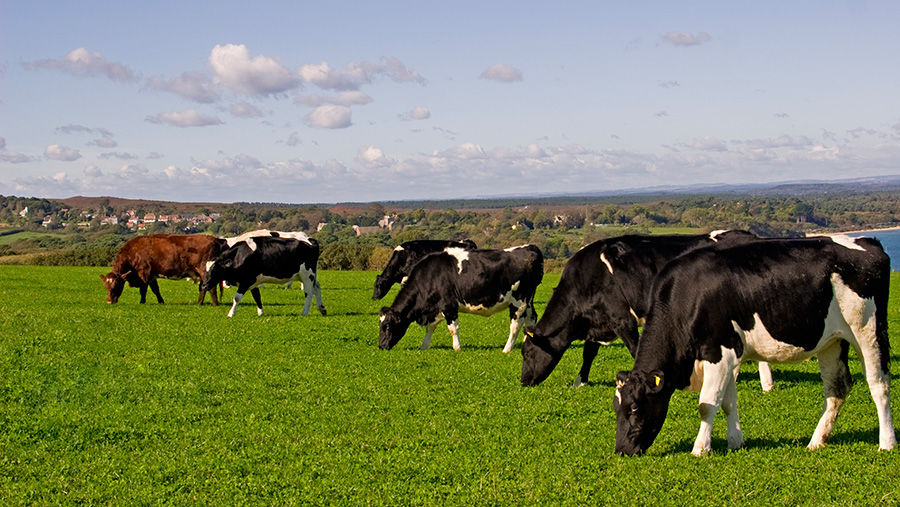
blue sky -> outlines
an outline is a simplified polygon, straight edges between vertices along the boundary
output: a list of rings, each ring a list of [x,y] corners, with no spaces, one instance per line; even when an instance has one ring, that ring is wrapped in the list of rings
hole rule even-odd
[[[258,201],[295,203],[453,198],[496,195],[647,188],[662,185],[769,182],[900,174],[900,1],[834,1],[484,2],[205,2],[4,2],[0,3],[0,194],[60,198],[78,195],[212,202]]]

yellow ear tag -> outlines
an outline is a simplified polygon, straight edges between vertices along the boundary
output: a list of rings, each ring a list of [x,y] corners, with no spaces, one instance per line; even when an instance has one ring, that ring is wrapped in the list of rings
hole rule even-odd
[[[659,386],[661,382],[661,378],[658,376],[654,376],[655,384],[657,386]]]

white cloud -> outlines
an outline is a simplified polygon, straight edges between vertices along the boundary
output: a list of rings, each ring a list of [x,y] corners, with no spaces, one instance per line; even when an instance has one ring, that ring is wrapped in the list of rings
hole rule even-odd
[[[422,120],[429,119],[431,116],[430,110],[426,107],[422,106],[417,106],[408,112],[398,115],[403,120]]]
[[[480,78],[498,81],[507,83],[519,81],[522,81],[523,77],[522,72],[518,69],[509,65],[503,64],[495,64],[488,67],[480,76]]]
[[[690,147],[697,150],[706,151],[727,151],[727,147],[724,142],[712,136],[703,136],[699,137],[695,137],[691,143]]]
[[[333,129],[347,128],[352,125],[351,117],[352,115],[350,108],[343,106],[328,105],[318,107],[310,112],[307,116],[307,124],[314,127]]]
[[[299,96],[294,98],[294,104],[303,105],[311,107],[317,107],[328,104],[345,106],[360,105],[365,105],[374,102],[372,98],[359,90],[341,91],[337,96],[330,97],[314,94],[307,96]]]
[[[243,45],[225,44],[227,45],[216,45],[212,50],[208,62],[215,73],[215,81],[241,94],[264,96],[286,92],[295,88],[299,85],[299,79],[289,70],[276,59],[262,56],[250,57],[247,48]]]
[[[129,67],[123,64],[108,61],[100,53],[90,52],[83,47],[74,50],[59,59],[48,59],[23,63],[22,66],[27,70],[34,68],[56,70],[72,75],[83,76],[102,76],[118,82],[129,82],[135,80],[135,74]]]
[[[167,81],[162,76],[153,76],[147,80],[146,85],[150,88],[155,90],[169,92],[199,103],[213,103],[220,100],[220,95],[216,86],[212,79],[208,75],[197,72],[185,72],[180,76]]]
[[[129,153],[119,152],[105,152],[107,153],[102,153],[98,155],[98,159],[104,160],[114,158],[121,160],[128,160],[137,159],[137,156]]]
[[[82,156],[79,150],[63,146],[56,144],[45,147],[44,156],[50,159],[62,161],[73,161],[78,159]]]
[[[234,103],[229,106],[229,111],[233,116],[243,118],[255,118],[264,117],[265,113],[257,107],[244,101]]]
[[[221,120],[216,117],[201,114],[193,109],[187,109],[180,112],[166,112],[160,113],[155,116],[146,118],[147,122],[159,124],[165,124],[182,128],[191,127],[197,127],[224,124]]]
[[[102,148],[113,148],[118,146],[118,142],[109,137],[102,137],[94,140],[91,144],[95,145]]]
[[[332,69],[325,60],[318,64],[308,64],[301,66],[298,70],[299,75],[302,80],[323,89],[341,91],[348,91],[357,90],[363,85],[372,83],[376,78],[387,77],[398,83],[409,82],[417,82],[424,85],[427,81],[416,71],[411,69],[395,58],[384,59],[384,64],[376,64],[371,62],[349,63],[342,69]]]
[[[87,165],[83,170],[83,172],[87,178],[99,178],[103,177],[103,172],[98,166],[94,165]]]
[[[711,36],[705,32],[700,32],[695,35],[687,32],[669,32],[662,37],[664,41],[675,46],[679,46],[684,47],[700,45],[711,40]]]
[[[282,142],[288,146],[294,147],[302,143],[302,139],[300,138],[299,133],[295,131],[291,133],[287,139],[283,141],[278,142]]]
[[[776,138],[762,139],[756,139],[743,142],[748,146],[752,148],[772,149],[779,148],[802,148],[813,145],[814,141],[810,138],[806,136],[799,136],[795,137],[787,135],[783,135]]]

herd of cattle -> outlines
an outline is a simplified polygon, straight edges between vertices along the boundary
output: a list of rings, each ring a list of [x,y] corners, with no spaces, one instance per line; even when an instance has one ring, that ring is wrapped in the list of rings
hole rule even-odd
[[[758,361],[763,389],[773,388],[768,362],[798,362],[817,355],[824,386],[825,401],[822,415],[808,446],[812,449],[824,446],[852,383],[848,362],[849,347],[855,348],[878,413],[880,450],[894,449],[896,441],[891,412],[887,321],[890,261],[877,239],[840,236],[765,240],[745,231],[719,231],[706,235],[625,236],[591,243],[570,258],[540,320],[534,308],[535,292],[544,275],[541,250],[530,244],[503,250],[482,250],[470,241],[410,241],[397,246],[383,272],[376,277],[373,299],[382,299],[394,284],[402,284],[391,306],[380,309],[379,348],[392,349],[414,321],[426,329],[421,349],[428,348],[437,323],[444,320],[452,336],[454,349],[460,349],[458,313],[488,316],[508,308],[511,323],[504,351],[511,352],[521,328],[523,332],[521,385],[534,386],[546,379],[574,340],[584,340],[582,367],[574,383],[587,383],[591,365],[601,345],[621,337],[634,359],[633,370],[618,372],[614,401],[617,423],[615,452],[626,455],[644,454],[661,430],[674,390],[699,390],[700,428],[691,453],[699,456],[711,450],[713,420],[720,407],[726,415],[728,448],[739,448],[744,442],[738,418],[736,380],[742,360]],[[305,234],[260,230],[232,238],[216,238],[206,235],[148,235],[127,242],[114,260],[112,272],[102,276],[111,304],[118,300],[126,283],[139,288],[143,304],[148,286],[163,304],[156,279],[189,277],[199,281],[199,304],[208,291],[215,306],[224,283],[238,287],[228,314],[230,318],[249,289],[262,316],[259,286],[265,283],[288,284],[299,279],[305,292],[304,316],[315,298],[320,314],[326,315],[317,274],[319,244]]]

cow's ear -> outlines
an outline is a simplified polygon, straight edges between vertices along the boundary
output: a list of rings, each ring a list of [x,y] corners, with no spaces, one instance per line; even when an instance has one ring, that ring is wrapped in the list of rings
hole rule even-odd
[[[118,274],[119,278],[123,279],[123,280],[133,272],[133,270],[130,270],[126,272],[119,275]]]
[[[652,372],[647,379],[647,386],[650,392],[657,393],[661,391],[665,383],[664,378],[664,372],[657,370]]]
[[[617,373],[616,380],[616,385],[617,389],[623,387],[625,383],[627,380],[629,372],[627,371],[620,371]]]

